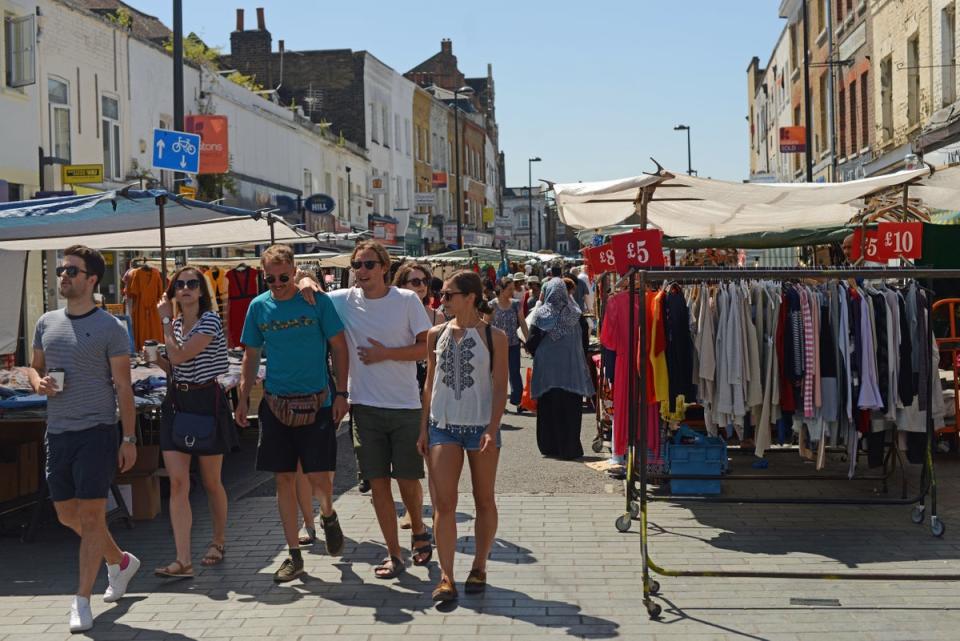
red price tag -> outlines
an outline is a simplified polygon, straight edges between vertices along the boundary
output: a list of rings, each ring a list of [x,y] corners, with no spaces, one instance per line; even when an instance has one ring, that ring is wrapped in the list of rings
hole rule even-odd
[[[881,260],[879,254],[879,247],[877,230],[870,229],[866,231],[865,260],[877,262]],[[857,228],[854,232],[851,247],[851,254],[850,259],[854,261],[859,260],[861,255],[863,228]]]
[[[626,273],[630,267],[648,267],[661,266],[665,265],[662,246],[662,230],[635,230],[629,233],[612,236],[613,251],[620,274]]]
[[[591,247],[586,249],[586,257],[591,267],[592,272],[597,275],[609,272],[616,271],[616,265],[612,247],[609,243],[596,247]]]
[[[584,268],[587,274],[588,278],[594,278],[597,274],[594,270],[590,255],[592,248],[588,247],[585,247],[580,250],[584,260]]]
[[[910,222],[906,223],[879,223],[877,232],[879,249],[878,253],[885,259],[898,258],[919,259],[922,255],[922,238],[923,228],[921,222]]]

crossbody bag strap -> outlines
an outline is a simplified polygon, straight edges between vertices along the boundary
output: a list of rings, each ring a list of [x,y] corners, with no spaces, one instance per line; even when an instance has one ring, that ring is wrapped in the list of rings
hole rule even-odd
[[[445,321],[440,327],[440,331],[436,335],[433,343],[430,347],[430,351],[435,351],[436,347],[438,341],[440,336],[445,332],[450,321]]]
[[[489,355],[489,367],[492,375],[493,370],[494,348],[493,340],[492,331],[491,327],[489,323],[485,323],[485,332],[486,336]]]

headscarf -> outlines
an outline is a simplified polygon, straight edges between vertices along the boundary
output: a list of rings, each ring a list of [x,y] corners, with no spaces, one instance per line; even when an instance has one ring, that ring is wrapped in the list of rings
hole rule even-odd
[[[544,286],[544,300],[532,313],[531,324],[548,334],[552,340],[556,341],[572,332],[578,326],[581,310],[570,297],[563,279],[559,278],[553,278]]]

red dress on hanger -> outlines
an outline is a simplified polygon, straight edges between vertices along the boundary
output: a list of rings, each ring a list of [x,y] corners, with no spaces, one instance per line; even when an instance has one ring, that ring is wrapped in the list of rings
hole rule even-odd
[[[227,274],[229,304],[228,339],[229,347],[235,347],[241,344],[240,340],[247,311],[251,301],[259,294],[259,273],[257,269],[243,266],[230,270]]]

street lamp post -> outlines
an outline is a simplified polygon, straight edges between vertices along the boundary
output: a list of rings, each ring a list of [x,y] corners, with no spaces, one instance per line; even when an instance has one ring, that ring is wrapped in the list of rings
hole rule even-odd
[[[345,169],[347,176],[347,185],[348,189],[347,198],[347,225],[352,228],[352,196],[351,167],[346,165]]]
[[[462,212],[463,200],[461,190],[461,156],[460,143],[459,108],[458,95],[471,95],[475,91],[469,86],[464,86],[454,91],[455,138],[456,168],[456,178],[457,212],[456,223],[457,243],[458,249],[463,249],[462,216]]]
[[[691,149],[690,126],[680,124],[674,127],[674,131],[686,131],[687,136],[688,158],[688,168],[687,173],[691,176],[693,175]]]
[[[528,199],[529,239],[530,251],[533,251],[533,224],[534,218],[532,204],[532,162],[541,162],[541,157],[535,157],[528,159]],[[539,218],[538,221],[538,236],[539,234]]]

